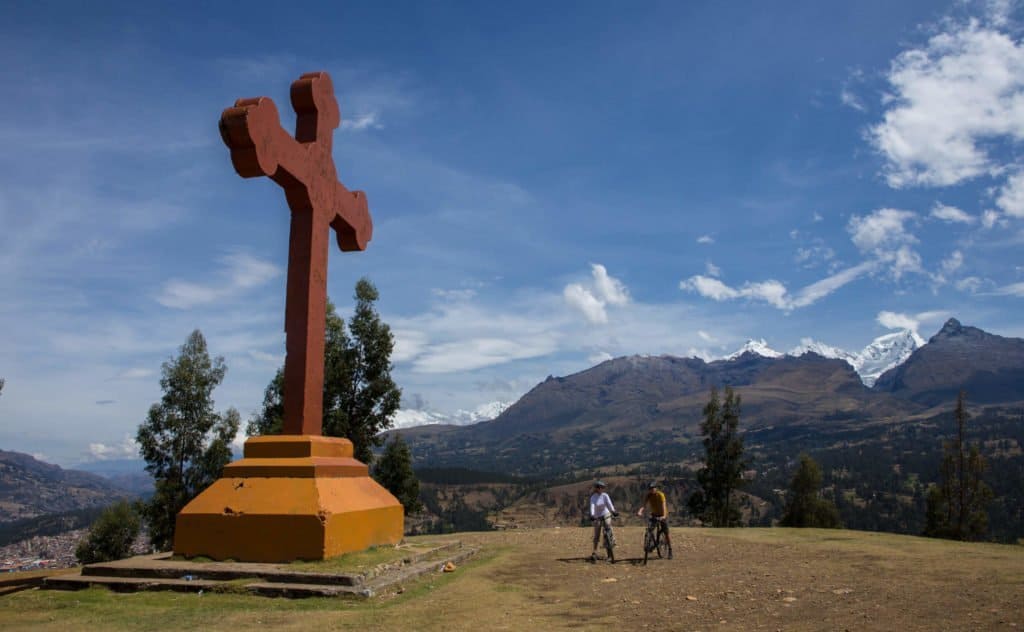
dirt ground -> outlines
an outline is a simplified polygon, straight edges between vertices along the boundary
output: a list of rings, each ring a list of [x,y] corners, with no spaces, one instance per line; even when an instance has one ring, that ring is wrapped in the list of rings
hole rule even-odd
[[[258,626],[279,629],[517,630],[602,629],[735,630],[955,630],[1024,629],[1024,546],[958,543],[865,532],[786,529],[674,529],[675,559],[640,565],[642,531],[639,527],[618,528],[617,563],[589,563],[590,530],[566,527],[457,535],[464,542],[484,547],[478,559],[449,574],[433,577],[365,602],[313,599],[292,601],[232,595],[186,595],[162,593],[123,595],[96,589],[75,593],[32,590],[0,598],[0,629],[177,629],[194,626],[204,629],[240,629]]]

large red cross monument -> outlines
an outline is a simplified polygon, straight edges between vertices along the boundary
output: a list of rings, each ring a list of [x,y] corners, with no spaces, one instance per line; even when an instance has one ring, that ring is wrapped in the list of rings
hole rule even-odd
[[[364,251],[373,233],[365,194],[347,189],[338,179],[332,155],[333,132],[341,123],[330,75],[321,72],[304,74],[291,85],[291,101],[297,117],[294,137],[282,128],[274,101],[265,97],[239,99],[221,115],[220,130],[236,172],[244,178],[268,176],[283,188],[291,214],[285,322],[286,340],[283,435],[251,437],[244,446],[244,458],[226,466],[222,477],[185,507],[177,516],[174,550],[177,554],[243,561],[268,562],[326,558],[375,545],[398,543],[403,533],[403,509],[396,498],[369,477],[366,465],[354,459],[350,440],[321,436],[327,266],[331,229],[342,251]]]

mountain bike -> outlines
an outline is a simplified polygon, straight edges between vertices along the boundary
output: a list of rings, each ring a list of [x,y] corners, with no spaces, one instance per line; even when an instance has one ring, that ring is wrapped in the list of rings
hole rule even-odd
[[[592,521],[596,528],[600,528],[603,535],[604,545],[607,555],[607,559],[610,563],[614,563],[614,554],[615,540],[610,518],[619,516],[618,512],[614,512],[607,520],[600,518],[594,518]],[[591,560],[592,562],[596,561],[596,557],[592,555]]]
[[[668,550],[667,533],[667,525],[664,518],[658,518],[649,516],[647,519],[647,526],[645,530],[643,547],[644,553],[644,558],[643,562],[646,566],[648,558],[651,553],[656,552],[659,558],[664,558],[667,554]]]

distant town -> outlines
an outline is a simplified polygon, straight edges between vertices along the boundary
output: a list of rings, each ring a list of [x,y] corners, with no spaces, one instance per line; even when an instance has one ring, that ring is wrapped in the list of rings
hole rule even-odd
[[[0,548],[0,573],[49,569],[70,568],[78,565],[75,552],[77,546],[87,533],[89,529],[82,528],[50,536],[35,536]],[[148,552],[148,534],[142,533],[136,540],[132,548],[133,554],[142,554]]]

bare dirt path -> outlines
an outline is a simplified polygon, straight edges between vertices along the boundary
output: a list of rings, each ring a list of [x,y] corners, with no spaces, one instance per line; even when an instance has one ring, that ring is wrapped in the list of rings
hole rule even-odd
[[[1024,547],[950,542],[863,532],[779,529],[674,529],[676,559],[639,564],[642,529],[618,528],[618,563],[589,563],[589,530],[578,528],[524,530],[458,535],[464,542],[483,545],[482,557],[452,573],[424,580],[393,594],[362,602],[315,599],[293,601],[232,595],[116,594],[98,590],[70,593],[28,591],[0,598],[0,629],[241,629],[259,625],[276,629],[513,630],[599,629],[722,630],[979,630],[1024,628]]]
[[[494,578],[525,593],[530,609],[553,627],[597,627],[607,624],[668,629],[764,629],[771,630],[902,629],[907,630],[1024,628],[1024,547],[954,543],[881,534],[840,531],[768,529],[720,530],[676,529],[675,560],[655,560],[645,567],[639,564],[641,528],[620,529],[619,557],[624,562],[589,564],[580,557],[589,551],[583,529],[565,529],[509,534],[508,541],[515,545],[507,561],[493,570]]]

